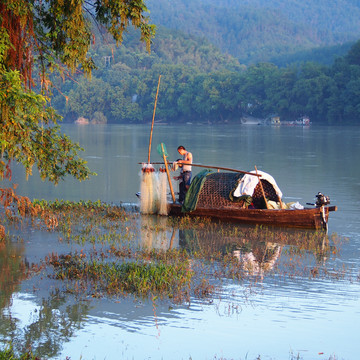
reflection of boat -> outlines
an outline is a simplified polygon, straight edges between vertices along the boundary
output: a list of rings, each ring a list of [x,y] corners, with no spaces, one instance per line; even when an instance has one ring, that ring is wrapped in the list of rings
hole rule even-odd
[[[153,249],[162,250],[166,251],[166,250],[178,247],[178,243],[175,239],[175,229],[170,227],[168,224],[168,218],[163,216],[155,216],[150,215],[146,216],[142,216],[140,222],[140,231],[139,244],[140,248],[149,250]]]
[[[268,201],[279,202],[279,198],[271,184],[266,180],[261,179],[256,186],[250,200],[252,204],[248,207],[249,197],[234,199],[231,195],[238,184],[243,175],[235,173],[227,173],[213,173],[207,174],[200,189],[195,193],[192,188],[197,182],[195,177],[186,196],[184,205],[178,204],[169,204],[169,215],[176,216],[188,215],[198,217],[207,217],[236,222],[240,223],[257,224],[261,224],[274,226],[317,229],[326,228],[328,220],[329,212],[337,210],[336,206],[329,206],[321,205],[316,207],[297,209],[269,209],[264,206],[263,190]],[[190,209],[187,202],[192,202],[197,205]],[[251,208],[253,204],[256,208]]]
[[[314,255],[317,262],[323,262],[327,257],[331,249],[328,235],[323,232],[299,229],[260,228],[221,223],[216,223],[212,222],[203,228],[179,229],[179,246],[190,254],[201,254],[202,258],[207,259],[222,259],[228,255],[237,258],[242,269],[251,274],[264,274],[272,269],[281,256],[291,258],[295,256],[304,257],[308,254]],[[287,251],[282,252],[283,248]]]

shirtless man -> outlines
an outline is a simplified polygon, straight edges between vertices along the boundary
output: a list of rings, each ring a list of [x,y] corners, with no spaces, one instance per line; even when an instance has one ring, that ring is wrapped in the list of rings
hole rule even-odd
[[[181,171],[179,176],[174,177],[175,180],[181,180],[179,184],[179,202],[182,203],[184,202],[186,192],[188,189],[190,185],[192,174],[192,168],[190,164],[192,164],[193,160],[193,158],[192,153],[187,151],[184,146],[179,146],[177,149],[179,153],[179,154],[183,156],[183,159],[177,161],[178,164],[182,164]]]

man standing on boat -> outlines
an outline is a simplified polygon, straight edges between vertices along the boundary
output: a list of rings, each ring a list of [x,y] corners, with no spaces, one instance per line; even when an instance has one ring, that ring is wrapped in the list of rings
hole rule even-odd
[[[179,187],[179,199],[178,199],[180,203],[184,203],[183,202],[185,198],[185,195],[189,187],[191,182],[192,172],[192,166],[190,165],[193,161],[193,157],[191,152],[187,151],[184,146],[180,146],[176,149],[178,150],[179,154],[183,156],[183,159],[177,161],[178,164],[182,164],[181,167],[181,171],[179,176],[174,177],[175,180],[180,180]]]

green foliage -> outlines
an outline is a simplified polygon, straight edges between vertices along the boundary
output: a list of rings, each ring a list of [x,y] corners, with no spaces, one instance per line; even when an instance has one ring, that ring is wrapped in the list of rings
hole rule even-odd
[[[99,1],[94,2],[74,1],[68,0],[44,1],[32,0],[35,12],[33,10],[36,37],[39,43],[40,49],[39,54],[44,65],[47,61],[51,66],[55,66],[53,59],[59,59],[62,64],[75,71],[80,64],[85,73],[89,73],[95,68],[95,64],[92,58],[87,56],[93,36],[92,31],[92,23],[96,22],[99,25],[103,25],[113,37],[119,45],[122,41],[124,32],[130,24],[139,29],[141,34],[140,37],[146,44],[148,50],[150,50],[150,44],[154,36],[155,26],[148,24],[148,17],[144,15],[147,11],[144,1],[140,0],[129,2],[125,2],[121,0]],[[49,51],[53,51],[51,58],[47,55]]]
[[[93,284],[91,289],[92,295],[97,295],[101,293],[105,293],[113,295],[122,295],[125,293],[130,293],[136,296],[145,297],[151,295],[156,296],[182,299],[186,297],[186,291],[189,286],[194,273],[190,270],[189,260],[181,257],[165,261],[158,261],[153,263],[139,262],[109,262],[94,260],[87,260],[85,254],[72,254],[57,256],[52,256],[49,262],[55,270],[55,278],[59,279],[78,280],[89,284]]]
[[[38,358],[30,353],[31,352],[27,352],[18,356],[16,356],[12,347],[13,346],[9,346],[2,350],[0,350],[0,360],[38,360]]]
[[[95,111],[102,110],[110,123],[125,123],[130,122],[139,123],[151,120],[158,76],[162,75],[156,118],[168,122],[190,121],[195,122],[210,122],[239,121],[242,116],[247,115],[264,118],[273,113],[279,114],[282,120],[295,120],[300,116],[307,114],[313,123],[319,122],[336,123],[357,123],[360,116],[360,109],[358,103],[360,76],[360,65],[355,64],[359,43],[355,43],[346,56],[337,59],[331,67],[309,62],[280,68],[270,63],[260,63],[249,66],[246,70],[239,67],[232,71],[226,69],[226,62],[216,71],[207,72],[196,67],[189,67],[182,64],[171,65],[164,63],[170,61],[170,57],[155,62],[150,68],[142,69],[141,65],[132,69],[124,64],[121,54],[112,66],[94,73],[94,80],[91,84],[83,82],[69,93],[69,103],[66,115],[69,119],[71,114],[92,118]],[[217,61],[209,54],[208,63]],[[158,50],[165,55],[167,49]]]
[[[83,73],[89,75],[95,67],[95,63],[88,53],[93,36],[92,32],[93,24],[104,25],[117,43],[121,43],[123,34],[130,24],[140,30],[140,36],[149,51],[155,28],[149,24],[146,16],[147,8],[142,0],[127,2],[120,0],[85,2],[81,0],[26,0],[12,1],[0,0],[0,138],[1,153],[0,170],[0,177],[12,177],[6,169],[11,160],[20,163],[25,167],[27,177],[31,175],[33,166],[36,165],[42,179],[48,179],[56,184],[67,175],[71,175],[80,180],[87,179],[91,173],[84,160],[78,157],[80,146],[61,133],[57,123],[60,119],[50,104],[50,94],[51,83],[48,77],[49,73],[59,69],[62,77],[67,67],[73,73],[81,66]],[[93,108],[88,110],[94,121],[103,123],[107,121],[105,110],[107,104],[100,101],[93,103]],[[99,94],[98,99],[106,98],[110,89],[94,81],[92,89],[84,87],[82,95],[94,97],[92,93]],[[38,93],[30,89],[35,85],[32,74],[35,64],[40,73]],[[81,103],[82,99],[77,97],[77,102]]]
[[[42,199],[35,199],[31,202],[34,206],[39,205],[43,209],[60,210],[62,211],[76,209],[81,211],[85,209],[88,210],[98,210],[102,211],[107,209],[111,206],[104,203],[99,200],[95,201],[86,200],[81,200],[77,202],[73,202],[68,200],[59,200],[57,199],[53,201],[49,201]]]
[[[55,125],[59,118],[51,107],[47,106],[49,101],[47,97],[25,89],[18,71],[6,70],[0,67],[0,91],[1,121],[0,140],[2,160],[0,162],[0,174],[3,178],[5,171],[5,161],[15,160],[25,167],[27,176],[32,174],[32,166],[36,164],[42,179],[48,179],[56,184],[68,174],[80,180],[86,179],[91,173],[87,167],[86,162],[77,156],[77,152],[81,149],[79,145],[73,142],[65,135],[60,133],[60,127]]]

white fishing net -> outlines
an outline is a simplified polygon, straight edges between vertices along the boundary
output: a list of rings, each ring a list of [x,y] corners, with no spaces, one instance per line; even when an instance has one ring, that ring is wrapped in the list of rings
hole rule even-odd
[[[140,186],[140,212],[143,214],[155,214],[158,212],[159,202],[159,194],[158,177],[155,170],[151,164],[145,164],[142,168],[140,175],[141,179]]]
[[[165,171],[160,171],[158,174],[158,180],[159,178],[158,185],[159,203],[158,214],[161,215],[168,215],[167,186],[168,182],[167,175]]]

